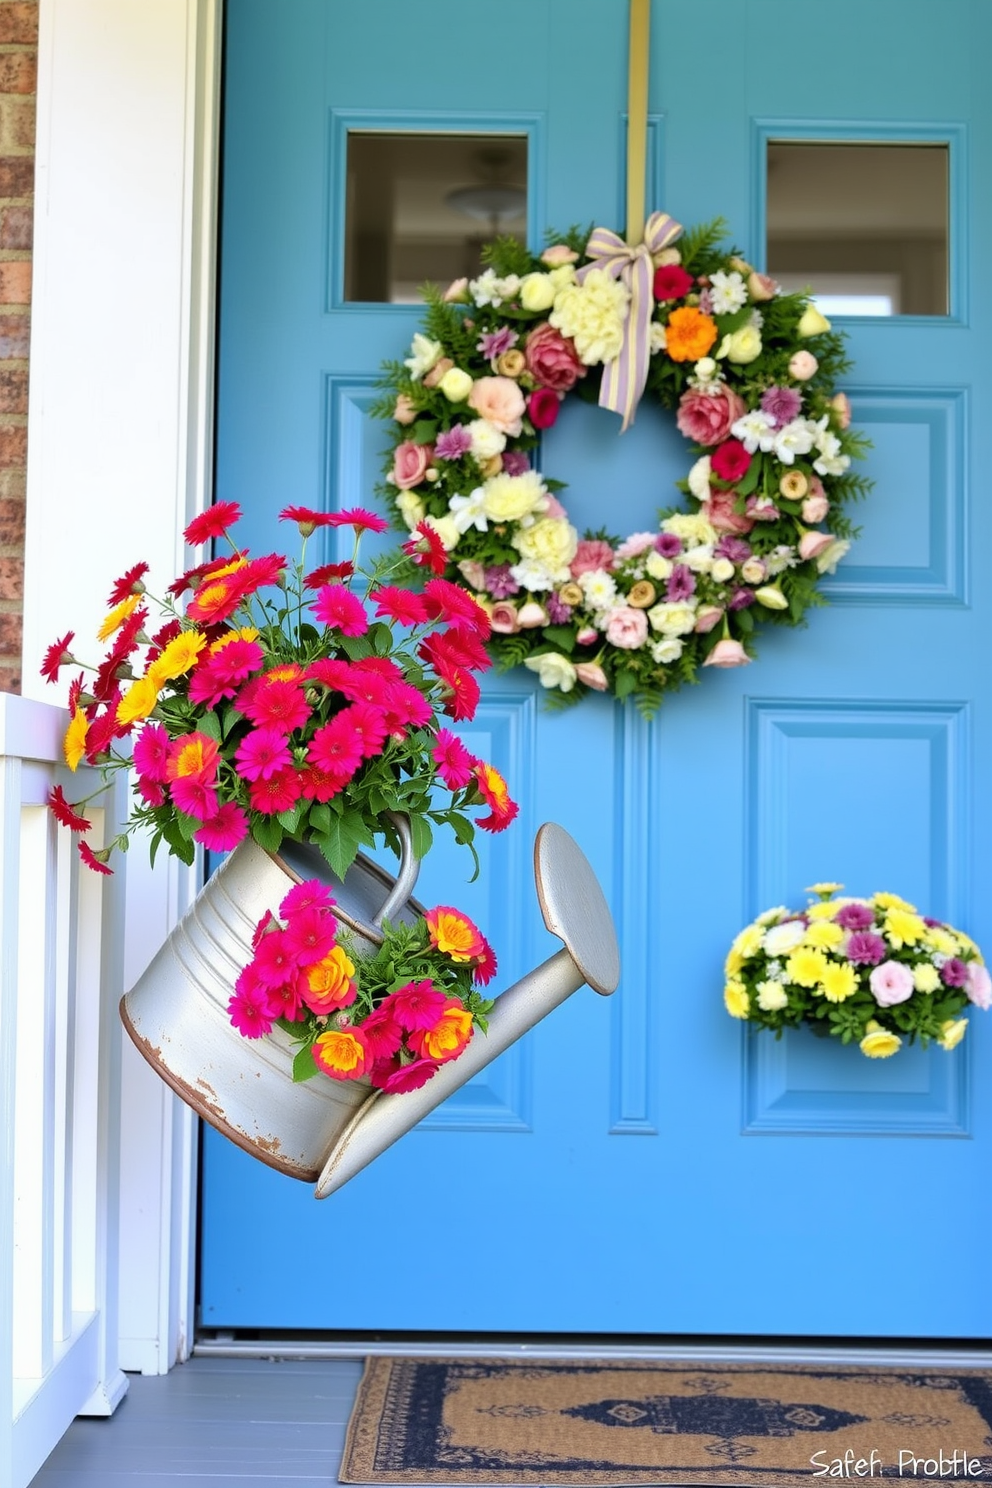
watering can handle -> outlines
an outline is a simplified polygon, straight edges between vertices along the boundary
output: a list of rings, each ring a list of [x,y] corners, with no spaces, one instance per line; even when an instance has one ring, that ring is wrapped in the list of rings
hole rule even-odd
[[[404,813],[385,813],[396,830],[401,848],[399,869],[393,886],[385,900],[371,920],[371,924],[378,930],[386,919],[390,918],[395,911],[403,906],[411,896],[419,875],[420,863],[414,855],[409,818]]]

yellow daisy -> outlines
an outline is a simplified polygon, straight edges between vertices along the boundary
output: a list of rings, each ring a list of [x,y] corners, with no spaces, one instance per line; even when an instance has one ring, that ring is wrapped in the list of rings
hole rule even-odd
[[[785,966],[787,980],[799,986],[813,987],[820,983],[829,964],[823,950],[801,945],[790,954]]]
[[[727,981],[724,992],[724,1000],[727,1011],[732,1016],[739,1019],[745,1019],[749,1018],[750,1004],[749,995],[745,986],[737,980]]]
[[[64,738],[63,749],[67,765],[71,770],[75,771],[85,752],[85,746],[88,729],[88,722],[82,709],[77,706],[68,727]]]
[[[898,896],[890,893],[880,892],[873,895],[871,901],[876,906],[883,909],[895,908],[911,913],[916,913],[916,907]]]
[[[102,642],[106,640],[119,629],[122,624],[133,612],[138,605],[141,598],[140,594],[133,594],[128,596],[109,612],[102,623],[97,633],[97,639]]]
[[[915,945],[925,936],[927,927],[921,917],[914,912],[892,907],[887,910],[883,929],[886,937],[894,948],[899,949],[906,945]]]
[[[859,987],[859,979],[854,967],[848,962],[837,963],[829,962],[820,983],[820,989],[827,1000],[836,1003],[842,1002],[855,993]]]
[[[813,923],[807,928],[803,944],[828,950],[836,948],[844,941],[845,935],[843,928],[832,921],[819,921]]]

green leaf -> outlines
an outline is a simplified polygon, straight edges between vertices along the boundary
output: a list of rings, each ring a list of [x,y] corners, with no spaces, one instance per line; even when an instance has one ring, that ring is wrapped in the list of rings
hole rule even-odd
[[[562,625],[550,625],[545,627],[543,632],[544,638],[560,648],[563,652],[570,653],[574,650],[576,642],[576,633],[574,627]]]
[[[418,419],[413,426],[411,433],[412,442],[418,445],[424,445],[433,441],[437,432],[438,425],[437,420],[427,419]]]
[[[311,829],[316,833],[323,834],[328,831],[331,820],[331,813],[327,803],[317,802],[311,805],[309,819]]]
[[[749,468],[742,480],[737,483],[736,489],[739,496],[745,497],[753,492],[757,486],[763,463],[761,457],[755,456],[751,461]]]
[[[268,817],[255,820],[252,826],[252,837],[265,851],[274,852],[278,851],[284,835],[282,826],[276,818]]]
[[[191,840],[185,839],[180,832],[178,824],[173,818],[162,823],[161,832],[172,854],[189,867],[195,861],[195,847]]]
[[[637,684],[637,678],[634,671],[625,669],[620,671],[616,675],[614,685],[615,694],[619,699],[630,695],[635,689]]]
[[[362,837],[355,832],[353,824],[353,814],[349,813],[338,817],[332,817],[327,833],[317,839],[321,851],[337,877],[342,880],[355,859],[362,844]]]
[[[411,816],[410,821],[410,828],[412,847],[415,860],[423,859],[432,846],[433,834],[429,822],[423,816]]]
[[[199,730],[219,744],[224,740],[220,721],[215,712],[209,711],[204,714],[199,723]]]
[[[300,801],[291,809],[277,813],[276,818],[286,832],[292,834],[297,832],[302,818],[307,811],[309,804],[305,801]]]
[[[306,1044],[298,1052],[293,1060],[292,1078],[295,1083],[301,1083],[314,1077],[319,1072],[315,1061],[311,1044]]]

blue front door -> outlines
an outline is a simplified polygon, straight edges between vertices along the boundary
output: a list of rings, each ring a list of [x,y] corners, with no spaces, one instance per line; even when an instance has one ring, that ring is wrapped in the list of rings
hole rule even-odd
[[[612,1004],[585,989],[370,1168],[325,1203],[205,1132],[201,1320],[209,1328],[972,1337],[992,1335],[992,1289],[972,1243],[992,1221],[992,1031],[976,1011],[965,1043],[953,1053],[911,1047],[885,1063],[807,1036],[751,1037],[722,1008],[722,958],[739,926],[765,906],[804,903],[807,883],[835,878],[856,895],[889,888],[992,945],[987,843],[990,839],[989,517],[983,424],[989,400],[989,181],[992,104],[982,69],[992,39],[989,7],[966,0],[838,0],[826,10],[779,0],[708,6],[653,0],[649,204],[693,224],[721,215],[751,261],[764,262],[768,140],[937,143],[949,152],[949,313],[840,320],[851,336],[854,419],[874,440],[862,536],[806,630],[765,635],[755,666],[712,676],[671,700],[653,724],[601,697],[551,715],[530,672],[488,682],[471,746],[496,761],[523,802],[519,826],[489,845],[478,886],[454,852],[432,854],[421,899],[464,904],[499,947],[505,984],[551,952],[533,893],[529,856],[536,826],[556,819],[585,847],[612,902],[621,938],[623,981]],[[527,135],[531,232],[593,221],[622,229],[627,7],[618,0],[503,0],[503,4],[238,0],[228,7],[217,493],[246,505],[253,552],[280,548],[279,506],[370,503],[385,432],[367,417],[380,362],[407,354],[416,308],[342,301],[343,144],[349,130]],[[623,534],[650,526],[687,464],[672,418],[645,408],[622,440],[613,416],[571,404],[544,444],[544,470],[564,480],[575,525]],[[829,232],[832,184],[824,179],[820,223]]]

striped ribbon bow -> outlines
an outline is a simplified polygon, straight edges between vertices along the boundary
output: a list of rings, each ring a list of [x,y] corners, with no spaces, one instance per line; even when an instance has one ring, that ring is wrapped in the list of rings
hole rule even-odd
[[[636,408],[645,388],[650,360],[651,318],[654,305],[653,291],[654,257],[682,235],[683,226],[666,213],[655,212],[647,219],[643,242],[635,246],[628,245],[612,230],[600,227],[594,229],[586,246],[586,255],[593,260],[577,272],[580,283],[593,268],[604,270],[613,278],[620,278],[630,291],[631,297],[621,348],[616,358],[604,366],[598,405],[616,412],[623,417],[621,433],[633,422]]]

